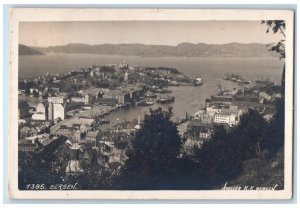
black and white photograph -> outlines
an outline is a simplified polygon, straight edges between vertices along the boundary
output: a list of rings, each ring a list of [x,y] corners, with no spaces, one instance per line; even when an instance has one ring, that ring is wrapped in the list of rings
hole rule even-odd
[[[13,20],[11,49],[12,71],[10,75],[11,124],[10,129],[10,193],[13,198],[178,198],[226,198],[290,198],[292,193],[293,65],[293,12],[286,10],[260,11],[224,10],[220,11],[154,10],[103,10],[16,9],[10,14]],[[98,193],[117,194],[112,197]]]

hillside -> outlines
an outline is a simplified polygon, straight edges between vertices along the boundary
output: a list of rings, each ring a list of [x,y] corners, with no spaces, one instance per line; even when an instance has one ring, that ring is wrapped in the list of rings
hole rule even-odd
[[[45,55],[45,54],[36,49],[34,49],[25,45],[19,44],[19,55]]]
[[[175,46],[157,45],[133,44],[103,44],[99,45],[77,44],[70,44],[59,46],[50,46],[45,48],[39,47],[34,48],[44,53],[76,53],[99,54],[113,55],[134,56],[157,57],[266,57],[277,56],[272,52],[268,51],[268,47],[264,44],[253,43],[249,44],[234,43],[224,44],[208,44],[200,43],[196,44],[188,43],[181,43]]]
[[[282,148],[271,160],[266,160],[255,158],[247,160],[243,162],[243,170],[240,175],[235,180],[229,181],[229,185],[238,185],[242,187],[248,186],[250,185],[256,187],[254,188],[261,187],[272,187],[276,186],[276,190],[284,189],[284,152]]]

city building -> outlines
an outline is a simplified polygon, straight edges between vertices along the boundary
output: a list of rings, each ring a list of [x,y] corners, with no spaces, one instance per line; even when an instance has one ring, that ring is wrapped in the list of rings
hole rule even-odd
[[[187,126],[187,137],[196,140],[194,139],[201,141],[206,140],[204,139],[209,139],[211,135],[211,131],[212,125],[208,123],[204,123],[199,119],[194,119],[190,121],[189,122]]]
[[[270,101],[272,98],[272,96],[266,92],[259,92],[259,97],[264,99],[268,101]]]
[[[97,137],[99,136],[99,131],[89,131],[86,135],[85,140],[88,142],[93,144],[94,147],[96,144]]]
[[[81,140],[81,135],[82,137],[80,130],[75,130],[73,133],[72,140],[73,138],[73,141],[77,142]]]
[[[95,100],[95,104],[109,106],[115,106],[118,102],[118,100],[114,98],[99,98]]]
[[[206,115],[210,116],[214,116],[216,113],[220,113],[222,110],[222,108],[214,105],[207,105],[206,108]]]
[[[54,120],[53,109],[53,103],[49,103],[48,106],[48,119],[50,120]]]
[[[24,139],[20,140],[18,142],[18,151],[25,152],[34,152],[38,150],[39,148],[38,144],[35,142],[30,140]]]
[[[72,132],[71,128],[65,125],[61,125],[59,129],[55,131],[57,132],[53,133],[52,131],[52,134],[54,134],[58,136],[61,136],[59,135],[64,136],[70,138],[72,134]]]
[[[212,96],[211,99],[213,102],[218,103],[230,103],[234,101],[234,100],[233,96],[229,95],[215,95],[217,96]]]
[[[60,118],[62,120],[64,120],[66,117],[66,104],[50,103],[49,102],[48,110],[49,120],[54,120]]]
[[[88,104],[91,102],[92,97],[88,94],[86,94],[86,95],[78,97],[73,97],[71,98],[71,102],[77,103],[81,103]]]
[[[48,97],[47,101],[50,103],[57,104],[64,104],[66,102],[66,98],[62,97]]]
[[[46,107],[43,103],[39,103],[36,107],[36,113],[33,114],[32,117],[33,120],[47,120],[47,114]]]
[[[211,137],[211,133],[210,129],[206,128],[201,128],[199,132],[199,138],[205,140],[210,138]]]
[[[238,123],[238,119],[236,114],[232,113],[224,112],[220,112],[222,113],[217,113],[214,115],[213,122],[219,124],[228,124],[230,127],[236,125]]]
[[[235,101],[244,102],[248,102],[259,103],[259,96],[255,95],[236,95],[234,98]]]

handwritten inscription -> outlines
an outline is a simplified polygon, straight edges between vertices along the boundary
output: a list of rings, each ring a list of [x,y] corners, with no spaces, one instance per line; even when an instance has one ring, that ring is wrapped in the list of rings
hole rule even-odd
[[[27,190],[77,190],[78,188],[78,183],[74,183],[76,184],[54,184],[47,186],[44,184],[27,184],[26,187]]]
[[[253,186],[249,185],[243,186],[228,186],[228,182],[226,182],[222,188],[221,190],[233,191],[234,190],[243,190],[260,191],[272,191],[276,190],[277,187],[278,189],[278,184],[276,184],[273,186],[268,187],[260,186],[262,187],[258,186]]]

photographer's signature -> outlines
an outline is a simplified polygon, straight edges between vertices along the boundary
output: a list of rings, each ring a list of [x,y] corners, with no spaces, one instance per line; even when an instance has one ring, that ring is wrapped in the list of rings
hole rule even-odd
[[[273,186],[253,186],[249,185],[241,186],[228,186],[228,182],[227,181],[221,189],[222,190],[228,191],[239,190],[247,190],[245,191],[249,190],[252,191],[250,190],[257,191],[275,191],[277,187],[278,189],[278,184],[276,184]]]

